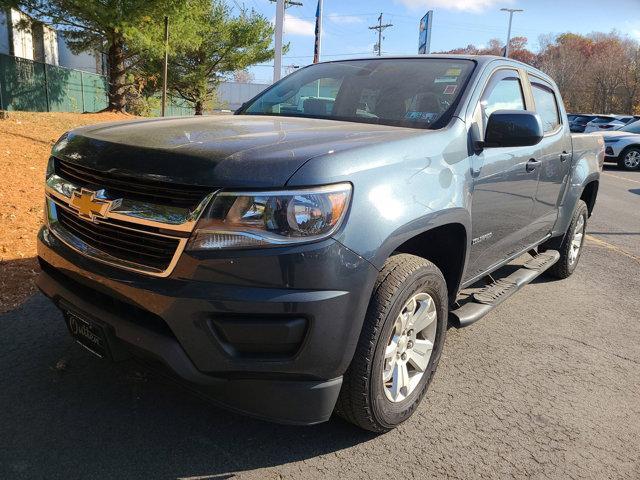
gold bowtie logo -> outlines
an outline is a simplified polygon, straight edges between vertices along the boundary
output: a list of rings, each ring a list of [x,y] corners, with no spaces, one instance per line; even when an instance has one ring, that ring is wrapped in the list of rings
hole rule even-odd
[[[104,218],[111,208],[114,202],[110,200],[101,199],[96,197],[97,192],[83,188],[78,191],[77,189],[72,193],[70,205],[77,210],[79,216],[86,218],[93,221],[96,218]]]

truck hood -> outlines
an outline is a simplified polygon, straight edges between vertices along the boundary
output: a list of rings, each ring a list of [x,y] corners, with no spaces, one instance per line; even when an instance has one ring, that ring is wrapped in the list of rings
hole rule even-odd
[[[425,134],[425,130],[318,119],[267,116],[226,115],[217,116],[159,119],[101,124],[74,130],[54,147],[54,155],[61,159],[101,171],[122,174],[150,180],[217,187],[275,187],[284,186],[293,173],[312,158],[387,141]]]

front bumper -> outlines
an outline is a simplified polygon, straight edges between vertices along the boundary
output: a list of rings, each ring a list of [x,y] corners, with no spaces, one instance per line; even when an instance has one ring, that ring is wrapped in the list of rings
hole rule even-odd
[[[229,252],[183,253],[171,276],[167,278],[153,278],[95,262],[68,248],[43,227],[38,236],[38,254],[43,270],[38,280],[38,287],[59,306],[68,306],[109,326],[118,342],[133,354],[161,362],[183,380],[205,387],[217,401],[232,409],[263,418],[287,423],[310,424],[328,420],[340,390],[341,378],[353,356],[377,271],[372,265],[334,240],[292,247]],[[263,338],[270,348],[259,348],[255,335]],[[245,332],[249,344],[238,343],[237,337],[243,338]]]
[[[609,143],[605,142],[605,161],[610,162],[615,162],[618,158],[624,149],[628,145],[624,142],[617,142]]]

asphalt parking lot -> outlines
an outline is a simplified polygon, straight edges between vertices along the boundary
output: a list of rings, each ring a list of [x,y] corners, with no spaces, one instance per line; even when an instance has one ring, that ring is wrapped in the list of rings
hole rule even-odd
[[[19,308],[0,317],[0,479],[130,479],[435,478],[640,478],[640,201],[640,174],[607,167],[603,175],[596,210],[589,224],[586,247],[575,275],[564,281],[537,280],[477,324],[462,330],[450,329],[439,370],[427,396],[414,418],[394,431],[380,437],[362,432],[338,419],[313,427],[286,427],[249,419],[215,408],[202,399],[133,364],[108,364],[90,356],[68,337],[59,314],[41,295],[34,296]]]

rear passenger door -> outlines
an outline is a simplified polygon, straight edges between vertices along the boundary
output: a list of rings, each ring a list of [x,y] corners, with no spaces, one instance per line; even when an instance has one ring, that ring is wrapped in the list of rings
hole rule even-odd
[[[572,158],[572,147],[569,128],[560,108],[560,100],[557,96],[552,85],[544,80],[530,74],[529,78],[535,110],[542,119],[544,134],[542,141],[536,146],[537,150],[535,158],[541,162],[539,169],[539,178],[532,217],[532,225],[537,239],[541,239],[551,231],[556,220],[560,203],[563,195],[569,172]]]

